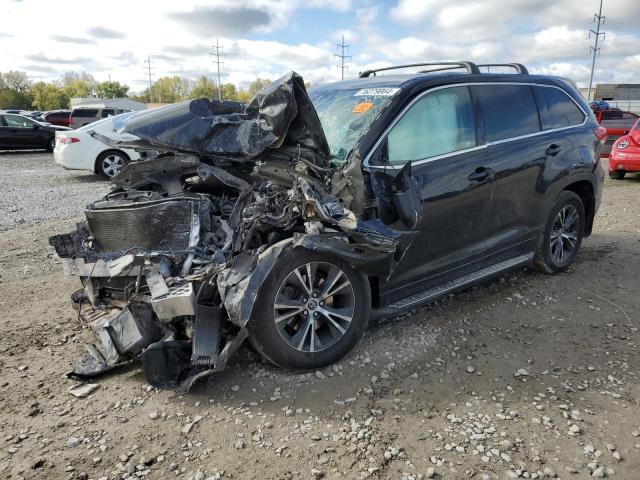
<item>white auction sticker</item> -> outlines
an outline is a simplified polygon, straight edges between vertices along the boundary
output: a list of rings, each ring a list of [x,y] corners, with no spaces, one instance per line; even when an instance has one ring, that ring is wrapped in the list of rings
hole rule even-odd
[[[400,90],[400,88],[385,87],[381,88],[367,88],[361,89],[354,94],[354,96],[391,96]]]

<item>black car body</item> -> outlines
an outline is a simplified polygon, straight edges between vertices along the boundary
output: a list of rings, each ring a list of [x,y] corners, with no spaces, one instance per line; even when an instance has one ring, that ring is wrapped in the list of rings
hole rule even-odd
[[[301,77],[291,73],[262,90],[247,106],[226,102],[194,101],[129,116],[121,130],[139,139],[125,142],[128,148],[156,149],[162,153],[155,159],[128,164],[115,179],[115,191],[86,208],[87,219],[72,233],[49,239],[71,273],[81,276],[84,288],[73,295],[75,303],[101,340],[72,374],[84,379],[112,368],[140,353],[146,377],[152,385],[190,387],[195,380],[220,369],[247,336],[257,351],[275,364],[292,369],[318,368],[343,356],[355,345],[371,315],[394,315],[518,266],[534,265],[550,273],[563,271],[575,258],[583,236],[589,235],[600,199],[604,171],[597,161],[597,124],[588,106],[566,79],[529,75],[523,65],[513,64],[517,74],[483,74],[470,61],[452,65],[423,64],[438,70],[406,75],[379,76],[367,71],[359,79],[321,86],[306,94]],[[453,73],[450,68],[463,68],[467,73]]]
[[[0,150],[39,149],[46,149],[52,152],[55,146],[55,131],[69,130],[69,128],[42,123],[24,116],[15,114],[0,114]]]

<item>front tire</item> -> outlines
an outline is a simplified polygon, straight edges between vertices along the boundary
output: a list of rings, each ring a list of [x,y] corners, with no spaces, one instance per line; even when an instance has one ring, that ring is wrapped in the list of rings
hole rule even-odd
[[[320,368],[337,361],[349,352],[363,335],[370,314],[371,298],[367,277],[339,259],[330,255],[313,253],[299,248],[287,251],[280,258],[263,285],[254,308],[255,314],[249,325],[249,339],[256,350],[265,358],[276,365],[289,370],[307,370]]]
[[[551,211],[543,234],[539,242],[535,260],[536,267],[547,273],[558,273],[564,271],[574,261],[582,242],[586,223],[585,209],[581,199],[576,193],[569,191],[562,191],[556,203]]]
[[[56,144],[56,138],[55,136],[50,139],[49,140],[47,146],[47,151],[51,153],[54,151]]]
[[[614,171],[610,171],[609,174],[610,178],[617,180],[621,180],[624,179],[626,173],[625,171],[617,170],[612,170]]]
[[[96,165],[95,169],[96,173],[109,180],[118,174],[126,164],[130,163],[130,158],[123,152],[115,150],[111,150],[100,153],[96,160]]]

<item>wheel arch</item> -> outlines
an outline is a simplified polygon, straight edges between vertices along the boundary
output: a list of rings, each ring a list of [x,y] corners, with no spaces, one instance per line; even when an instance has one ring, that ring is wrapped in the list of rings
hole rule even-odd
[[[123,150],[110,148],[112,149],[107,149],[100,152],[96,157],[94,164],[94,173],[99,174],[100,172],[98,166],[98,164],[102,159],[105,156],[112,153],[116,153],[120,154],[124,156],[126,160],[130,162],[131,160],[130,156],[125,152]]]
[[[595,190],[592,183],[588,180],[580,180],[566,185],[563,190],[571,191],[577,194],[580,198],[584,206],[586,218],[584,236],[589,236],[592,231],[595,213]]]

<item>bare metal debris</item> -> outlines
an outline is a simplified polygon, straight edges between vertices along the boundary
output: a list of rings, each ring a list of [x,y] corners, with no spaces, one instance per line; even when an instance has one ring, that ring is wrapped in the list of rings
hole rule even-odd
[[[100,341],[87,346],[88,353],[69,375],[86,380],[140,357],[146,380],[156,387],[189,389],[196,380],[221,369],[246,338],[248,325],[262,284],[283,251],[298,248],[331,253],[372,274],[388,276],[397,260],[400,232],[389,230],[379,219],[363,219],[364,180],[357,151],[340,170],[333,167],[324,133],[299,75],[291,73],[263,89],[246,107],[232,102],[191,101],[129,116],[120,129],[139,138],[125,146],[162,152],[157,158],[129,163],[114,180],[116,186],[108,195],[85,208],[86,219],[73,232],[49,238],[68,272],[81,278],[82,286],[72,297],[80,318],[92,328]],[[411,229],[417,213],[410,200],[399,215]],[[399,182],[398,197],[410,190]],[[408,172],[402,171],[398,179],[408,179]]]

